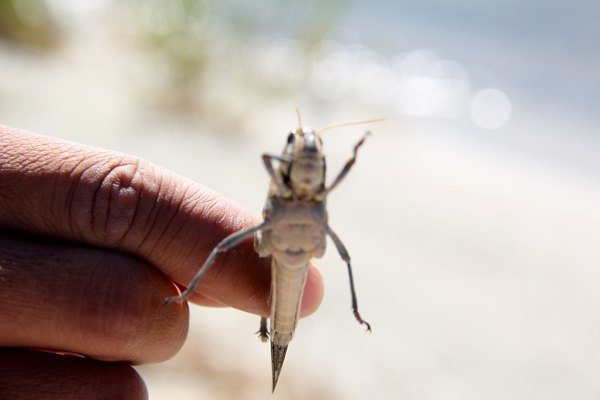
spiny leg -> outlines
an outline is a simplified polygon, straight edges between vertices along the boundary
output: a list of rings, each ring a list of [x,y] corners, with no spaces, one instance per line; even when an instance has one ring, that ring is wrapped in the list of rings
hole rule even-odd
[[[269,335],[269,331],[267,325],[267,318],[265,317],[261,317],[260,320],[260,325],[259,329],[256,333],[261,341],[261,342],[265,343],[268,341]]]
[[[353,149],[353,156],[345,164],[342,170],[334,180],[330,186],[325,190],[324,195],[326,195],[334,189],[343,179],[348,173],[356,161],[358,149],[363,145],[366,139],[370,134],[368,130],[362,137],[355,145]]]
[[[214,262],[218,254],[226,252],[236,246],[255,233],[262,230],[267,229],[270,225],[268,221],[265,221],[260,224],[241,230],[230,235],[221,241],[211,252],[209,256],[187,287],[187,289],[177,296],[173,296],[166,298],[164,304],[182,301],[192,294],[203,277],[208,271]]]
[[[366,325],[368,331],[371,331],[371,326],[367,321],[363,320],[358,311],[357,299],[355,291],[353,276],[349,254],[347,250],[335,232],[328,226],[326,228],[327,233],[332,239],[342,259],[346,262],[348,270],[350,284],[353,314],[359,323]]]

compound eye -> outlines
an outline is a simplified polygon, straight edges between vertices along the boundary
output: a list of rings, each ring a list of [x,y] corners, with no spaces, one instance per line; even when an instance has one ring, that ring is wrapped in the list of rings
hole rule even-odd
[[[287,138],[287,144],[292,144],[294,142],[294,138],[295,136],[293,132],[290,132]]]

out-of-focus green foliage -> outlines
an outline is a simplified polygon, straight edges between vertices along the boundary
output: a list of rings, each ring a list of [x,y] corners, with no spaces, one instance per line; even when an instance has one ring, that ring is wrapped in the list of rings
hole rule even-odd
[[[228,109],[234,109],[234,93],[276,96],[306,87],[313,49],[330,35],[348,0],[334,0],[323,2],[316,0],[127,0],[66,1],[62,0],[0,0],[0,40],[10,41],[15,47],[46,50],[54,48],[64,37],[66,45],[70,45],[96,29],[102,29],[119,38],[110,45],[131,51],[127,46],[133,44],[141,56],[135,60],[146,73],[146,79],[140,83],[145,94],[142,98],[158,109],[193,115],[218,115],[225,104]],[[229,115],[226,120],[236,120]]]
[[[205,30],[205,24],[209,17],[212,2],[207,0],[176,0],[172,1],[154,0],[134,1],[135,11],[138,17],[137,23],[139,38],[153,52],[173,67],[173,77],[175,81],[185,82],[197,77],[207,60],[207,49],[210,45]]]
[[[214,103],[214,98],[207,100],[206,88],[226,74],[224,88],[242,85],[249,87],[260,86],[260,91],[269,90],[281,91],[291,89],[288,80],[283,80],[279,86],[275,83],[277,76],[286,75],[285,71],[273,71],[267,83],[261,74],[257,74],[256,69],[267,64],[274,68],[283,68],[293,60],[286,63],[277,59],[287,48],[276,46],[276,38],[287,38],[295,43],[303,53],[326,37],[335,25],[335,21],[346,4],[346,0],[333,0],[329,2],[311,1],[307,2],[287,1],[274,2],[269,1],[185,0],[130,0],[126,3],[133,15],[131,27],[135,37],[143,46],[146,53],[151,56],[156,64],[156,80],[165,79],[162,94],[158,96],[161,106],[174,110],[197,112],[206,101]],[[270,52],[264,50],[273,41]],[[288,15],[285,19],[276,16]]]
[[[41,50],[48,50],[56,46],[60,41],[60,34],[58,25],[44,0],[2,0],[0,3],[0,39],[12,42],[20,46],[32,49]]]

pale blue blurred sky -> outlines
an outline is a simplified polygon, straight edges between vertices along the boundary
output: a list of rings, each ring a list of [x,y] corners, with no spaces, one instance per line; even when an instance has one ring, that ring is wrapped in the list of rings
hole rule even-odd
[[[519,1],[513,0],[490,2],[464,0],[449,2],[438,0],[416,1],[402,1],[377,0],[368,2],[352,1],[341,22],[344,26],[353,27],[367,40],[386,45],[395,50],[415,47],[434,48],[446,57],[456,59],[466,65],[493,70],[497,78],[506,85],[512,86],[522,94],[533,97],[536,101],[562,107],[567,107],[595,118],[600,100],[600,52],[597,45],[600,38],[599,3],[581,0],[577,1]]]
[[[575,111],[596,116],[596,104],[600,104],[600,54],[598,50],[600,3],[582,0],[572,1],[521,1],[513,0],[488,2],[464,0],[450,2],[439,0],[416,1],[412,0],[399,1],[381,0],[365,1],[332,1],[322,10],[334,10],[328,17],[338,31],[338,37],[392,52],[424,48],[433,49],[445,57],[454,59],[468,66],[491,70],[503,84],[513,86],[524,95],[530,96],[543,103],[571,108]],[[228,9],[258,15],[263,24],[260,28],[273,32],[294,33],[313,15],[316,5],[304,2],[283,2],[279,5],[263,0],[257,8],[255,2],[243,2],[234,6],[230,2]]]

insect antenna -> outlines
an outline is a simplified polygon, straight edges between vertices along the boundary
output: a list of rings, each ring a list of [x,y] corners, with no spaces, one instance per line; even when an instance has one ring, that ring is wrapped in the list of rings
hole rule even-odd
[[[297,106],[295,109],[297,116],[298,123],[298,127],[301,131],[303,126],[302,123],[301,114],[299,109]]]
[[[373,119],[369,119],[352,121],[333,123],[325,126],[316,131],[317,135],[318,135],[327,130],[328,130],[339,127],[346,126],[365,124],[379,122],[384,120],[384,118],[375,118]]]

